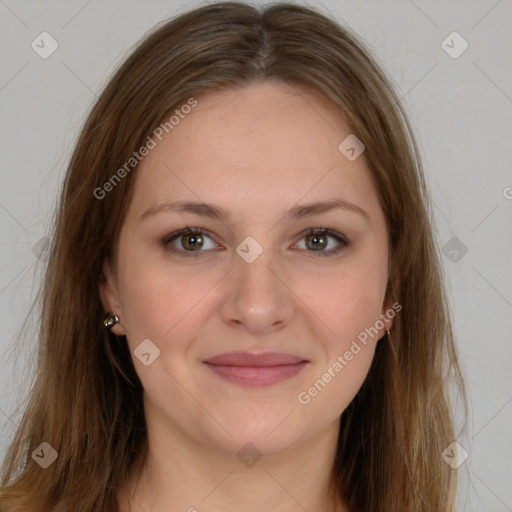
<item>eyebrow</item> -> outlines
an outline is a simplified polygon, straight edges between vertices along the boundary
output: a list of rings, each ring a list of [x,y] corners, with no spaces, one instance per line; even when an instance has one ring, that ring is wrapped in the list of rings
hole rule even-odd
[[[173,201],[171,202],[159,203],[152,206],[141,215],[141,220],[159,213],[172,211],[189,213],[225,222],[231,218],[231,214],[225,210],[215,205],[202,202],[188,201]],[[339,199],[328,200],[302,205],[297,205],[288,210],[283,217],[289,220],[294,220],[319,214],[325,213],[334,209],[341,209],[361,215],[370,223],[370,218],[366,211],[353,203]]]

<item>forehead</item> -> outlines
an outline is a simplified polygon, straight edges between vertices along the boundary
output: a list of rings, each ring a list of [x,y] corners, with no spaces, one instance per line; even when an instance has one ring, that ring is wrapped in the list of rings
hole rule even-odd
[[[363,156],[351,162],[337,149],[339,145],[351,132],[338,108],[321,94],[283,83],[269,81],[243,87],[211,91],[193,97],[198,104],[186,114],[182,113],[177,124],[158,141],[136,170],[136,181],[131,210],[139,212],[155,203],[178,199],[202,200],[219,204],[229,210],[246,209],[257,212],[263,204],[268,209],[290,207],[304,198],[305,202],[342,197],[365,206],[369,209],[376,208],[377,197],[370,174]]]

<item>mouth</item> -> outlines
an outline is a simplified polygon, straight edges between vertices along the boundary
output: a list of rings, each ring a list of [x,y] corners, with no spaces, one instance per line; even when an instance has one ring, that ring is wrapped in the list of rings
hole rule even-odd
[[[272,353],[254,354],[246,352],[232,352],[213,357],[202,362],[218,376],[226,380],[245,386],[254,387],[269,386],[283,381],[293,377],[302,371],[309,361],[299,357],[288,354],[278,353]]]

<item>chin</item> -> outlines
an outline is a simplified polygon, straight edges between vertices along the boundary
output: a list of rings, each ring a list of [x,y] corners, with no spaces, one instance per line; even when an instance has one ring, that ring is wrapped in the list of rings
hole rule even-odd
[[[241,427],[232,432],[233,437],[228,439],[224,437],[221,441],[219,448],[235,455],[240,459],[246,455],[261,456],[266,456],[280,453],[296,443],[300,438],[288,429],[281,433],[275,432],[268,436],[268,430],[244,428],[242,425]]]
[[[272,414],[264,410],[257,411],[254,407],[253,410],[237,416],[230,415],[219,421],[229,433],[220,428],[205,433],[212,443],[216,445],[222,450],[236,454],[245,446],[249,444],[254,445],[254,449],[262,454],[267,455],[281,452],[299,440],[302,436],[299,428],[294,422],[297,418],[292,417],[298,413],[296,411],[289,414],[292,409],[285,414],[279,411]]]

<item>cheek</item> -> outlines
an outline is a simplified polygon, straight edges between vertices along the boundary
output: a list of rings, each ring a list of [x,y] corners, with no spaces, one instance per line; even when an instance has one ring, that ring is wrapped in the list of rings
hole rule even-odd
[[[368,374],[379,338],[374,324],[379,320],[386,283],[386,274],[377,269],[371,270],[367,268],[356,271],[353,267],[350,272],[334,272],[329,280],[326,280],[311,291],[306,302],[328,328],[323,330],[325,336],[317,336],[317,341],[323,345],[327,359],[320,361],[306,387],[301,389],[297,399],[308,418],[321,418],[325,421],[334,421],[349,405],[359,390]]]
[[[188,324],[190,318],[195,319],[202,310],[203,298],[219,279],[215,272],[193,270],[192,266],[184,270],[173,268],[164,258],[152,259],[147,254],[139,253],[131,248],[131,258],[120,259],[119,266],[121,306],[124,318],[123,323],[127,331],[130,344],[132,348],[143,339],[148,338],[154,340],[161,349],[168,349],[171,345],[169,340],[175,338],[174,334]],[[172,345],[173,350],[179,349],[179,340]]]
[[[326,275],[306,279],[302,278],[302,283],[297,282],[296,289],[298,294],[321,321],[326,328],[325,333],[324,345],[331,351],[341,349],[347,341],[351,340],[367,328],[373,326],[378,319],[381,312],[387,281],[387,274],[383,265],[344,265],[331,271]]]
[[[220,279],[214,272],[194,271],[191,267],[185,271],[178,270],[160,261],[153,261],[145,255],[138,255],[132,251],[131,258],[119,264],[120,285],[121,304],[128,343],[136,371],[148,396],[155,404],[165,404],[169,402],[169,396],[173,396],[178,409],[190,406],[179,383],[191,382],[190,367],[183,362],[188,359],[192,348],[206,319],[211,312],[211,304],[208,293]],[[153,349],[159,355],[147,366],[137,359],[137,348],[148,338],[157,348],[150,345],[150,353]]]

